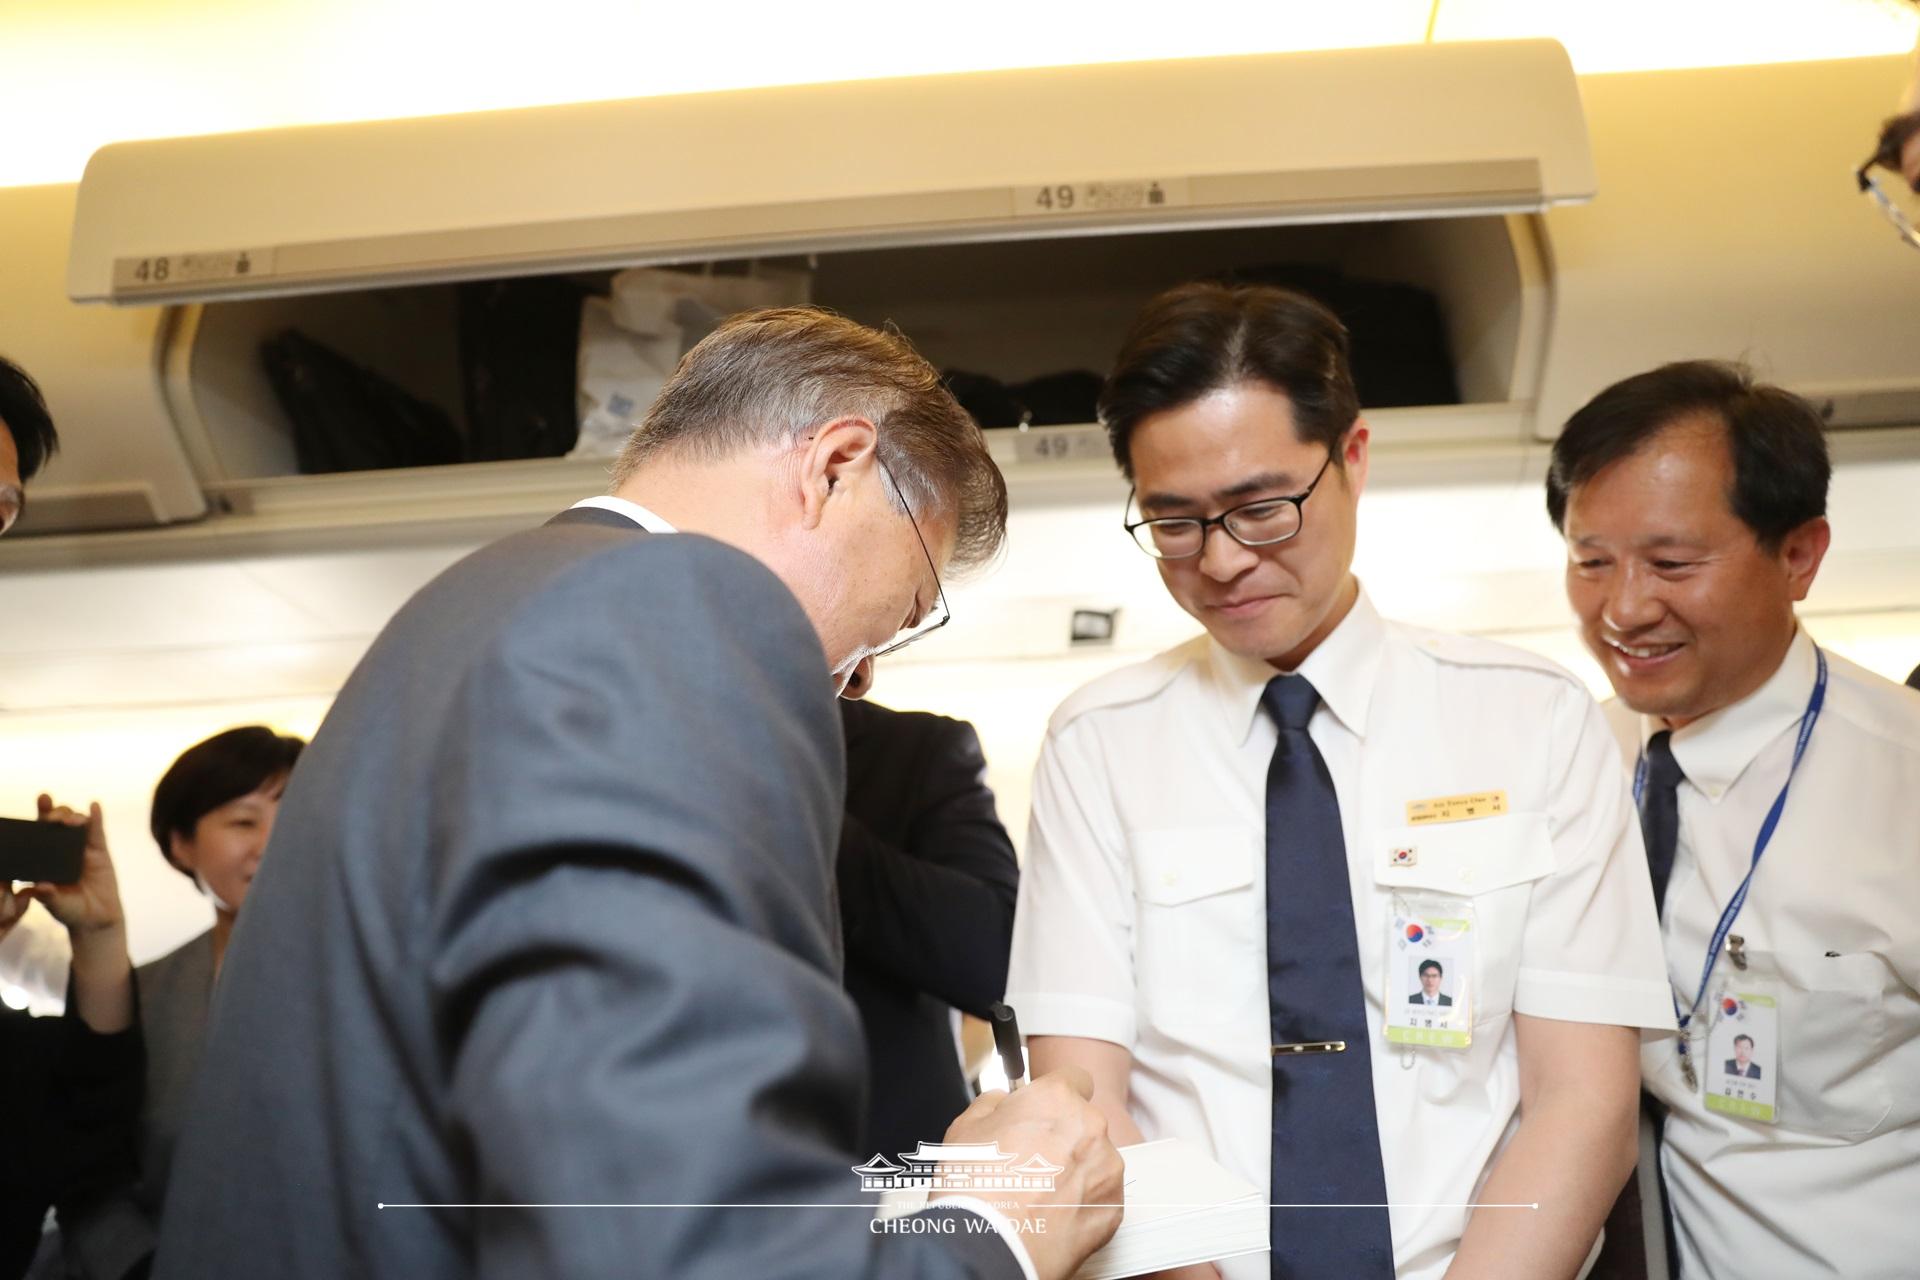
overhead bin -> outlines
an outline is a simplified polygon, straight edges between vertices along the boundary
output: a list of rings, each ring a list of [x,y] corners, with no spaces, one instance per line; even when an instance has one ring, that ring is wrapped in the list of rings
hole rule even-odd
[[[95,154],[81,183],[67,282],[74,300],[140,304],[249,297],[822,250],[1139,231],[1534,211],[1592,196],[1595,184],[1580,96],[1566,52],[1551,40],[1433,45],[1019,70],[738,91],[118,144]]]

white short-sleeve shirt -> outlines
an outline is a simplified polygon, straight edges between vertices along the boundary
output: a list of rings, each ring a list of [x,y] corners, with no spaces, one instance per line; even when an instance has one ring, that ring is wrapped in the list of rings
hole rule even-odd
[[[1777,1123],[1766,1124],[1707,1110],[1702,1091],[1686,1088],[1672,1040],[1644,1047],[1646,1085],[1669,1107],[1662,1152],[1683,1276],[1845,1275],[1852,1280],[1888,1280],[1920,1274],[1920,1233],[1912,1219],[1920,1198],[1920,695],[1828,653],[1830,688],[1780,820],[1732,931],[1741,937],[1748,968],[1739,971],[1725,952],[1716,964],[1709,1006],[1722,983],[1778,997]],[[1817,677],[1814,642],[1801,630],[1775,675],[1749,698],[1675,731],[1670,745],[1685,777],[1678,790],[1680,833],[1661,924],[1668,967],[1683,1004],[1693,1000],[1715,925],[1749,867],[1758,830],[1787,777],[1798,728]],[[1607,709],[1630,761],[1659,724],[1611,702]],[[1706,1033],[1711,1011],[1694,1019],[1689,1032]]]
[[[1563,669],[1518,649],[1383,622],[1365,595],[1300,668],[1324,699],[1309,727],[1338,791],[1371,1035],[1369,1042],[1398,1275],[1440,1277],[1456,1252],[1476,1190],[1515,1123],[1520,1091],[1511,1014],[1671,1030],[1672,1013],[1637,823],[1611,735],[1592,697]],[[1178,1136],[1202,1143],[1228,1169],[1264,1189],[1270,1184],[1271,1066],[1267,983],[1265,786],[1277,732],[1259,701],[1273,668],[1231,655],[1204,637],[1084,687],[1055,712],[1038,766],[1007,993],[1027,1033],[1105,1039],[1132,1051],[1131,1112],[1147,1138]],[[1408,988],[1386,975],[1395,888],[1470,897],[1477,913],[1478,970],[1469,1049],[1407,1048],[1384,1040],[1385,1000],[1408,1004]],[[1495,817],[1410,828],[1410,802],[1503,790],[1509,812]],[[1264,1278],[1268,1259],[1258,1254],[1222,1264],[1226,1280]],[[1394,849],[1414,846],[1415,865],[1393,865]]]

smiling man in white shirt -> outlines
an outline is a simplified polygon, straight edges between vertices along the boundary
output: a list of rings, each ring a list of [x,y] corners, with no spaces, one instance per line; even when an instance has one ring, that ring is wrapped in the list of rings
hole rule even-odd
[[[1102,416],[1140,507],[1129,528],[1174,597],[1209,634],[1081,689],[1055,712],[1038,768],[1008,986],[1039,1070],[1072,1063],[1090,1070],[1116,1139],[1183,1137],[1270,1194],[1273,1252],[1222,1261],[1227,1280],[1280,1277],[1574,1276],[1633,1162],[1637,1028],[1665,1026],[1670,1016],[1638,837],[1608,731],[1590,695],[1561,668],[1521,650],[1383,621],[1350,570],[1370,439],[1348,371],[1345,329],[1318,303],[1274,288],[1191,285],[1162,296],[1137,320],[1102,395]],[[1410,1002],[1426,958],[1442,963],[1453,1003]]]
[[[1607,708],[1637,775],[1650,866],[1683,1036],[1644,1045],[1645,1084],[1667,1108],[1660,1153],[1683,1277],[1826,1276],[1887,1280],[1920,1272],[1910,1216],[1920,1187],[1920,696],[1818,648],[1796,619],[1830,541],[1826,504],[1830,467],[1820,418],[1808,403],[1731,365],[1699,361],[1665,366],[1609,387],[1573,417],[1555,445],[1548,508],[1568,540],[1567,590],[1588,642],[1620,697]]]

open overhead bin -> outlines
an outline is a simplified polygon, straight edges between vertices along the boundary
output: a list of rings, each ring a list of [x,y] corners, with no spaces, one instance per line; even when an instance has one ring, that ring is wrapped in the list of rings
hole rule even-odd
[[[249,547],[352,546],[535,519],[562,497],[604,484],[604,462],[561,458],[573,436],[583,300],[605,303],[619,269],[804,277],[808,298],[866,323],[896,323],[938,367],[1020,387],[1065,373],[1087,408],[1032,421],[1087,424],[1095,381],[1141,302],[1169,285],[1208,275],[1419,293],[1426,310],[1423,376],[1383,397],[1368,382],[1414,368],[1390,341],[1355,344],[1376,440],[1523,442],[1552,323],[1552,284],[1537,211],[1590,198],[1595,181],[1579,87],[1557,43],[1521,41],[1111,64],[776,88],[116,144],[97,152],[79,185],[69,229],[66,286],[81,319],[141,321],[117,363],[147,371],[135,414],[71,429],[120,434],[155,417],[176,473],[187,463],[204,499],[155,511],[152,524],[211,517],[164,540],[92,533],[84,555],[240,554]],[[1066,502],[1117,483],[1098,428],[1066,425],[989,434],[1018,501]],[[356,450],[319,450],[274,361],[326,371],[334,404],[376,403]],[[500,387],[484,360],[490,343],[545,406],[539,432],[504,431],[479,400]],[[86,494],[96,479],[78,447],[49,479]],[[107,529],[78,504],[42,533]],[[521,326],[507,341],[485,325],[504,316]],[[34,538],[46,558],[83,554]]]
[[[1551,40],[1433,45],[1019,70],[736,91],[120,144],[98,151],[82,180],[67,283],[75,300],[141,303],[232,298],[849,247],[1078,235],[1094,228],[1142,230],[1537,210],[1593,195],[1594,179],[1578,91],[1565,51]]]

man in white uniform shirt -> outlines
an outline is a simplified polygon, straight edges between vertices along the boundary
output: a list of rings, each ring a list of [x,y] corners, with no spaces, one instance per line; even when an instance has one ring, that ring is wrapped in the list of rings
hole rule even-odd
[[[1269,287],[1190,285],[1161,296],[1136,322],[1102,394],[1102,417],[1140,508],[1128,526],[1175,598],[1209,634],[1086,686],[1055,712],[1038,767],[1007,994],[1029,1033],[1034,1070],[1072,1063],[1090,1070],[1116,1141],[1184,1137],[1270,1194],[1273,1253],[1222,1261],[1225,1277],[1575,1276],[1634,1160],[1638,1028],[1671,1025],[1644,865],[1612,741],[1593,699],[1561,668],[1521,650],[1384,622],[1349,570],[1369,453],[1339,321],[1312,300]],[[1442,961],[1455,1002],[1443,1010],[1407,1000],[1426,955]]]
[[[1820,649],[1795,619],[1827,549],[1829,463],[1819,415],[1804,401],[1733,366],[1695,361],[1666,366],[1611,386],[1575,415],[1555,444],[1548,509],[1568,540],[1567,588],[1587,640],[1620,697],[1608,706],[1628,762],[1643,761],[1642,819],[1672,985],[1688,1023],[1684,1037],[1644,1045],[1645,1084],[1666,1107],[1661,1157],[1683,1277],[1841,1275],[1857,1280],[1920,1275],[1920,1241],[1910,1217],[1920,1194],[1920,763],[1920,696]]]

